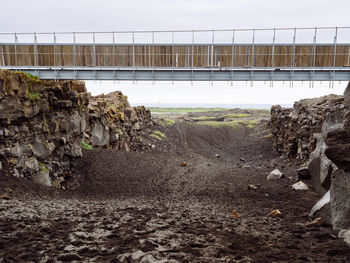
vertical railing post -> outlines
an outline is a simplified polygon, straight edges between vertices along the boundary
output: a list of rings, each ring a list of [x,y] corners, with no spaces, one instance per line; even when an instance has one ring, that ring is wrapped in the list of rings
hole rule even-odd
[[[171,55],[172,59],[172,86],[174,83],[174,51],[175,47],[174,42],[175,40],[174,31],[172,31],[172,57]],[[176,60],[176,57],[175,58]]]
[[[193,70],[194,64],[194,41],[195,33],[193,29],[192,34],[192,47],[191,54],[192,52],[191,57],[191,85],[193,85],[193,79],[194,75],[192,74],[194,74]]]
[[[154,31],[152,31],[152,82],[153,86],[155,83],[155,79],[154,72],[155,74],[154,69],[155,71],[154,66],[154,50],[155,38]]]
[[[290,80],[290,87],[293,87],[294,85],[294,79],[293,81],[294,77],[295,63],[295,58],[296,42],[296,28],[294,28],[293,39],[292,56],[291,63]]]
[[[74,79],[75,81],[77,76],[76,65],[76,36],[74,31],[73,34],[73,61],[74,75]]]
[[[270,83],[270,87],[273,87],[273,76],[275,68],[275,44],[276,34],[276,30],[274,27],[273,32],[273,41],[272,45],[271,60],[271,70],[270,75],[271,79]]]
[[[112,32],[112,44],[113,42],[112,51],[112,56],[111,65],[113,68],[113,82],[115,82],[116,78],[116,72],[115,68],[116,70],[115,55],[115,34],[116,33]]]
[[[93,49],[92,54],[93,58],[92,56],[93,66],[93,72],[94,78],[96,81],[96,69],[97,65],[96,50],[96,45],[95,32],[92,33],[93,41]]]
[[[251,54],[252,52],[251,61],[251,75],[250,73],[251,79],[251,87],[253,87],[254,71],[254,66],[255,50],[255,29],[253,29],[252,44],[251,50],[252,48]]]
[[[212,39],[211,54],[211,86],[213,86],[214,76],[214,46],[215,36],[215,32],[216,31],[212,30]]]
[[[18,40],[17,33],[14,34],[15,40],[15,66],[17,72],[18,70],[18,63],[17,50]]]
[[[337,46],[338,29],[338,27],[336,27],[335,30],[334,42],[333,57],[333,70],[331,74],[331,87],[334,88],[334,80],[336,64],[336,60]]]
[[[1,65],[4,66],[5,66],[5,62],[3,48],[4,47],[0,46],[1,52]]]
[[[314,78],[316,62],[316,49],[317,33],[317,28],[316,26],[314,30],[313,44],[313,48],[312,67],[311,76],[310,87],[314,88],[312,87],[314,87]]]
[[[58,79],[58,72],[57,57],[57,43],[56,34],[54,31],[53,35],[54,45],[54,65],[55,81],[59,80]]]
[[[135,35],[133,30],[132,35],[132,53],[133,51],[132,56],[133,72],[133,84],[135,84]]]
[[[35,74],[38,75],[37,70],[38,72],[38,48],[37,43],[38,45],[38,39],[36,35],[36,33],[34,33],[34,60]]]
[[[232,33],[232,44],[231,59],[231,87],[233,86],[233,82],[234,76],[233,72],[234,64],[235,47],[235,31],[233,28]]]

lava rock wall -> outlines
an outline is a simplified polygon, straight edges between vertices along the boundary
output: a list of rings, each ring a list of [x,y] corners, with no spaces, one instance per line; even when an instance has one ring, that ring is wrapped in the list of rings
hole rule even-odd
[[[311,177],[311,182],[315,191],[319,193],[322,197],[315,205],[311,211],[310,216],[316,217],[320,216],[327,222],[332,225],[335,230],[346,229],[350,228],[350,83],[343,96],[331,95],[313,99],[303,100],[294,104],[293,109],[285,109],[278,106],[273,106],[271,112],[270,128],[275,140],[274,145],[276,150],[285,157],[293,158],[297,158],[302,162],[305,167],[300,169],[307,169]]]
[[[43,81],[34,76],[25,73],[2,70],[0,74],[0,171],[8,173],[12,173],[16,176],[25,177],[42,184],[49,186],[60,186],[76,161],[82,154],[82,148],[90,147],[136,150],[143,147],[143,128],[152,124],[150,112],[143,107],[134,108],[129,105],[125,96],[120,91],[104,96],[92,97],[87,92],[84,83],[79,81]]]
[[[283,108],[278,105],[271,108],[270,130],[274,138],[274,147],[278,153],[287,158],[296,158],[302,161],[309,159],[310,153],[316,148],[316,139],[314,134],[321,132],[322,127],[325,116],[331,112],[344,109],[343,101],[344,101],[342,96],[334,95],[329,95],[318,98],[301,100],[294,103],[293,108]]]

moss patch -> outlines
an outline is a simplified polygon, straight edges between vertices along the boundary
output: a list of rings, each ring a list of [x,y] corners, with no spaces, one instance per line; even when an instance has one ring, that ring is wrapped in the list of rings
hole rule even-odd
[[[49,172],[49,170],[45,163],[41,162],[39,162],[39,166],[41,171],[48,172]]]
[[[92,150],[93,148],[93,146],[85,142],[82,142],[81,145],[82,148],[88,150]]]
[[[222,128],[226,127],[236,129],[240,128],[244,123],[239,121],[230,121],[226,122],[210,121],[200,121],[202,122],[192,123],[195,125],[204,125],[209,126],[215,128]]]
[[[171,126],[175,124],[175,121],[172,119],[164,118],[160,120],[160,124],[163,126]]]
[[[41,99],[40,94],[32,91],[29,91],[28,94],[28,99],[32,101],[40,100]]]
[[[152,134],[150,136],[157,139],[157,140],[161,140],[165,138],[167,138],[165,134],[157,130],[153,131],[152,130]]]

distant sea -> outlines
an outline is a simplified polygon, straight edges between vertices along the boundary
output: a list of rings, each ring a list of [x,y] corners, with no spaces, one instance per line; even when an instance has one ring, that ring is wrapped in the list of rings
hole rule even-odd
[[[143,105],[147,107],[151,107],[172,108],[195,108],[199,107],[206,108],[227,108],[232,109],[236,108],[247,109],[270,109],[272,105],[277,105],[275,104],[234,104],[206,103],[131,103],[132,106],[138,106]],[[279,104],[283,107],[290,108],[294,106],[291,104]]]

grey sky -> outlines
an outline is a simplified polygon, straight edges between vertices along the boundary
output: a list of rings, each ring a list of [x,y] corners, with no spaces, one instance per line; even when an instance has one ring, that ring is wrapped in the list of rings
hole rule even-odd
[[[88,31],[162,29],[224,28],[259,27],[292,27],[315,26],[346,26],[349,20],[350,1],[346,0],[295,0],[291,1],[271,0],[246,0],[242,1],[218,0],[142,0],[134,1],[102,0],[62,0],[58,1],[36,0],[29,1],[25,0],[13,0],[11,1],[2,1],[1,7],[3,11],[0,20],[3,32],[23,31],[27,32],[54,31]]]
[[[240,1],[218,0],[146,0],[131,1],[107,0],[62,0],[58,1],[36,0],[15,0],[9,1],[3,0],[1,4],[0,32],[42,32],[65,31],[105,31],[140,30],[207,29],[214,29],[283,27],[350,26],[349,20],[350,0],[296,0],[292,1],[270,0],[248,0]],[[206,83],[195,83],[192,87],[191,83],[178,83],[173,86],[168,83],[145,84],[133,85],[129,83],[122,83],[116,86],[108,84],[104,86],[96,82],[87,82],[88,86],[93,92],[97,90],[105,92],[114,89],[122,89],[129,97],[132,102],[154,102],[163,101],[208,103],[212,101],[226,103],[232,98],[232,103],[246,103],[251,98],[252,103],[277,103],[291,103],[296,99],[321,95],[328,93],[342,93],[344,83],[333,90],[328,91],[328,83],[323,84],[323,88],[319,88],[318,83],[313,90],[308,90],[308,84],[300,85],[300,89],[292,89],[285,87],[271,89],[262,83],[256,83],[253,89],[241,82],[235,89],[224,83],[217,84],[213,87]],[[227,96],[213,96],[221,93]]]

